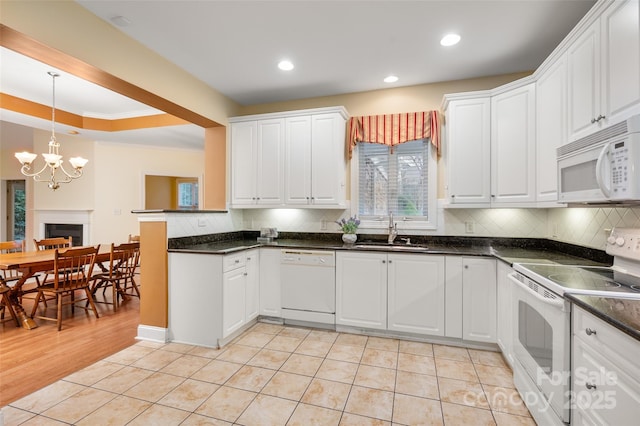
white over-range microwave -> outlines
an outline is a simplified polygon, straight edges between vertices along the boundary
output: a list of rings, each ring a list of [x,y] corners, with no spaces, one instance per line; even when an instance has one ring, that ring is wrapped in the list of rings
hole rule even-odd
[[[608,203],[640,203],[640,115],[636,115],[624,121],[557,148],[558,182],[558,203],[589,203],[593,204]]]

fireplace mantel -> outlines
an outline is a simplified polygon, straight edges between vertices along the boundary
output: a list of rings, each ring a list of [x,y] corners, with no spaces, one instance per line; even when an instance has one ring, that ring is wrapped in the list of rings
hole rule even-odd
[[[45,238],[45,224],[79,224],[83,225],[83,238],[82,245],[90,245],[90,237],[89,233],[91,220],[91,210],[35,210],[35,221],[38,225],[37,232],[37,239],[41,239]]]

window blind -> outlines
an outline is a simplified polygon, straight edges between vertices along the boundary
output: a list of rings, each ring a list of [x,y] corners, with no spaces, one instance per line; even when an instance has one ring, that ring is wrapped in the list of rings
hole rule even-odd
[[[359,162],[359,203],[358,210],[361,218],[387,216],[390,210],[400,221],[403,216],[412,219],[420,219],[428,217],[428,140],[422,139],[395,146],[391,154],[389,146],[371,143],[360,143],[358,148]]]

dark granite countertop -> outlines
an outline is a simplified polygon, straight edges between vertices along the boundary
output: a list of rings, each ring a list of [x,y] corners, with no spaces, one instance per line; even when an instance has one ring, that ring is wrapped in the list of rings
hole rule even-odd
[[[569,294],[565,293],[565,298],[580,307],[630,336],[640,341],[640,300],[634,299],[613,298],[583,295]]]
[[[544,260],[565,264],[596,265],[611,265],[611,258],[602,251],[544,239],[529,239],[439,236],[409,236],[412,245],[401,244],[402,235],[397,238],[398,244],[388,245],[385,235],[359,235],[356,244],[343,244],[340,233],[280,233],[280,238],[268,243],[257,242],[258,231],[239,231],[234,232],[169,239],[169,252],[198,253],[216,254],[221,255],[257,247],[339,250],[379,251],[410,253],[440,254],[494,257],[511,265],[516,262],[533,262]]]

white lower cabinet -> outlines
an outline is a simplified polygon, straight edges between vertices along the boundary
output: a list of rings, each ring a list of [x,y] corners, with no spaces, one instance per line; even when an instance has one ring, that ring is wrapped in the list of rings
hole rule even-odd
[[[572,424],[601,425],[626,425],[637,424],[640,417],[640,367],[637,362],[637,358],[640,353],[640,342],[630,337],[587,312],[573,305],[572,338]]]
[[[248,321],[258,317],[259,313],[260,289],[260,250],[256,248],[245,251],[246,262],[245,266],[246,276],[245,310],[245,320]]]
[[[263,316],[272,317],[281,317],[281,288],[280,284],[281,248],[259,248],[259,254],[260,258],[259,263],[259,314]]]
[[[223,338],[237,330],[245,323],[246,274],[244,266],[243,267],[223,273],[223,280],[222,294],[223,306]]]
[[[259,296],[259,279],[257,275],[258,249],[226,255],[218,255],[202,253],[169,253],[169,281],[168,286],[169,300],[168,325],[170,340],[177,342],[212,347],[217,347],[229,336],[240,329],[257,316],[257,303]]]
[[[513,309],[511,295],[511,282],[508,276],[513,270],[511,266],[501,261],[497,261],[497,268],[496,284],[497,292],[496,296],[497,306],[497,311],[496,337],[497,343],[501,350],[504,357],[510,366],[513,366],[513,355],[512,351],[513,335],[512,319]]]
[[[445,328],[445,279],[444,256],[397,254],[389,254],[387,275],[388,279],[388,329],[398,331],[439,336],[444,336]]]
[[[445,286],[446,300],[446,337],[460,338],[464,340],[489,343],[496,343],[496,318],[497,314],[496,283],[496,261],[492,258],[457,256],[446,256],[446,282]]]
[[[495,259],[476,257],[463,257],[463,339],[472,341],[496,343],[496,318],[497,314],[496,303],[496,263]]]
[[[336,252],[336,324],[364,328],[386,330],[387,326],[387,253],[371,253],[344,251]]]
[[[336,324],[372,329],[389,330],[430,335],[444,336],[444,257],[413,254],[400,254],[349,252],[336,253]]]

